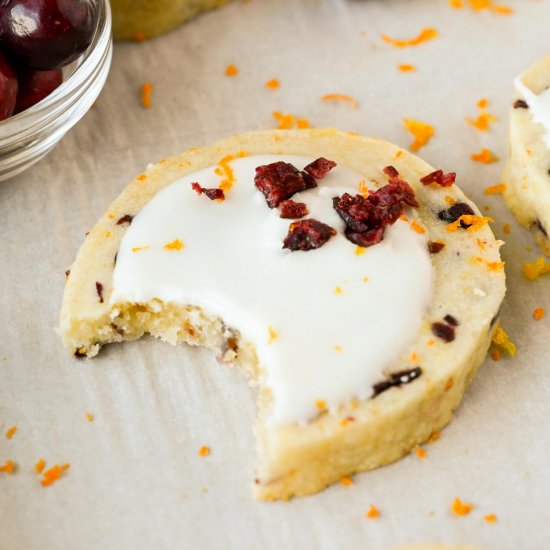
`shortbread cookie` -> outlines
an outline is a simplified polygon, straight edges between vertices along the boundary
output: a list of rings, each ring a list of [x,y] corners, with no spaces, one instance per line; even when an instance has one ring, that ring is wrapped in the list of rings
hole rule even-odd
[[[253,484],[257,498],[274,499],[314,493],[348,475],[395,461],[448,423],[467,386],[487,352],[505,290],[504,274],[497,243],[485,219],[454,183],[455,175],[437,171],[412,154],[382,141],[331,130],[249,132],[168,160],[148,169],[123,191],[88,235],[70,271],[61,311],[60,330],[66,347],[78,357],[96,355],[103,344],[136,339],[147,333],[170,343],[182,342],[217,349],[221,360],[237,365],[258,387],[258,462]]]
[[[510,116],[510,155],[503,173],[503,181],[505,185],[504,197],[507,205],[521,224],[533,231],[537,242],[544,253],[550,256],[550,79],[550,57],[546,57],[515,79],[516,92],[512,105]]]
[[[227,0],[111,0],[113,15],[113,31],[115,39],[124,40],[139,40],[154,37],[170,30],[201,12],[216,8],[228,2]]]

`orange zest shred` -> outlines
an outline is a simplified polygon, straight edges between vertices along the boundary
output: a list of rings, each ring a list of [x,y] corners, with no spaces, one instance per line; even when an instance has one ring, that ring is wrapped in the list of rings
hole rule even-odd
[[[334,290],[334,293],[338,295],[343,293],[341,292],[343,292],[341,287],[340,286],[336,286]]]
[[[510,232],[510,224],[507,223],[503,225],[503,233],[505,234],[509,234]]]
[[[427,231],[416,221],[418,220],[413,220],[410,225],[413,230],[419,234],[423,234]]]
[[[493,12],[497,14],[508,15],[513,13],[513,11],[510,7],[502,5],[496,4],[491,0],[468,0],[469,5],[473,11],[477,11],[488,10]]]
[[[326,401],[321,399],[320,399],[316,401],[316,406],[318,409],[323,411],[326,410]]]
[[[346,426],[355,421],[355,418],[350,416],[349,416],[340,420],[340,425],[342,426]]]
[[[183,242],[178,239],[175,239],[175,240],[168,243],[164,245],[164,249],[169,250],[177,251],[181,250],[185,246]]]
[[[483,519],[488,523],[495,523],[497,519],[497,516],[494,514],[486,514]]]
[[[486,268],[490,271],[496,272],[504,269],[505,262],[501,261],[491,261],[481,257],[474,257],[470,259],[472,263],[485,264]]]
[[[201,446],[201,447],[198,452],[198,455],[202,457],[204,457],[210,454],[210,447],[206,446]]]
[[[536,320],[540,320],[544,318],[545,312],[544,308],[535,308],[533,312],[533,318]]]
[[[466,116],[466,121],[479,131],[487,132],[491,123],[497,120],[497,117],[487,112],[486,108],[489,102],[485,99],[482,99],[478,101],[477,105],[480,110],[480,113],[476,119],[472,119]]]
[[[506,184],[504,183],[501,183],[488,187],[484,190],[484,194],[489,195],[498,194],[503,193],[506,189]]]
[[[296,121],[296,127],[299,129],[306,129],[310,127],[310,123],[308,119],[302,118],[297,118]]]
[[[437,30],[433,28],[426,28],[421,30],[421,31],[415,38],[402,40],[393,38],[386,35],[381,35],[381,38],[387,43],[396,47],[403,48],[412,46],[416,46],[420,44],[436,38],[438,34]]]
[[[295,122],[295,118],[293,114],[289,113],[290,114],[284,114],[276,110],[273,114],[274,118],[278,121],[278,125],[276,129],[290,129],[294,126]]]
[[[490,222],[495,222],[492,218],[485,216],[481,216],[465,214],[460,216],[456,221],[451,223],[447,225],[447,231],[452,232],[456,232],[462,221],[465,224],[471,226],[467,228],[467,231],[474,231],[478,230],[485,225]]]
[[[380,516],[380,512],[374,505],[370,505],[370,506],[367,512],[366,513],[366,517],[369,519],[375,519],[379,517]]]
[[[62,476],[63,472],[67,470],[70,466],[68,463],[63,465],[55,465],[49,469],[45,473],[44,471],[43,477],[41,481],[41,485],[45,487],[52,485],[54,483]]]
[[[8,429],[5,435],[6,438],[8,439],[12,439],[12,438],[15,434],[17,430],[17,428],[18,427],[14,426]]]
[[[334,347],[334,351],[339,352],[343,351],[342,350],[342,347],[339,345],[335,345]]]
[[[528,280],[536,280],[539,276],[550,273],[550,264],[545,261],[544,257],[540,257],[533,263],[526,263],[523,265],[524,275]]]
[[[447,0],[449,1],[449,5],[454,9],[462,9],[464,6],[462,0]]]
[[[40,459],[35,465],[35,471],[37,474],[41,474],[44,469],[46,462],[44,459]]]
[[[458,497],[454,499],[451,508],[453,513],[458,516],[464,516],[469,514],[473,508],[473,505],[470,503],[463,503]]]
[[[233,169],[229,164],[231,162],[236,158],[242,158],[248,155],[245,151],[241,151],[234,155],[226,155],[219,161],[218,166],[215,170],[215,173],[221,177],[222,179],[219,185],[219,188],[226,192],[230,190],[233,186],[236,181]]]
[[[239,72],[237,67],[233,64],[230,64],[226,67],[225,71],[225,75],[231,77],[233,77],[237,75],[238,73]]]
[[[132,252],[135,253],[145,250],[149,249],[151,247],[147,246],[144,246],[140,247],[132,247]]]
[[[502,352],[498,349],[494,349],[491,354],[491,359],[492,357],[493,361],[499,361],[502,357]]]
[[[492,340],[493,343],[503,349],[512,357],[516,355],[517,351],[517,346],[510,340],[509,336],[503,328],[499,326],[496,329],[493,335]]]
[[[359,102],[351,96],[343,94],[331,93],[333,94],[327,94],[321,97],[322,102],[323,101],[348,102],[353,109],[357,109],[359,106]]]
[[[343,476],[340,481],[342,485],[347,486],[349,486],[353,484],[353,480],[348,476]]]
[[[411,150],[416,151],[427,144],[435,132],[434,128],[430,125],[421,121],[409,118],[404,118],[403,122],[405,129],[409,131],[414,138],[414,140],[410,147]]]
[[[364,179],[363,179],[359,182],[359,186],[358,184],[360,194],[365,198],[368,197],[369,192],[368,188]]]
[[[492,152],[492,151],[487,148],[483,148],[479,153],[475,153],[471,155],[471,159],[477,162],[483,163],[484,164],[488,164],[496,162],[499,160]]]
[[[420,447],[417,447],[416,449],[416,453],[419,459],[425,459],[427,455],[426,456],[426,451]]]
[[[15,463],[11,460],[7,460],[4,465],[0,466],[0,472],[3,472],[7,474],[13,474],[15,470]]]
[[[88,422],[90,422],[90,423],[94,421],[94,415],[92,413],[88,412],[85,415]]]
[[[399,64],[398,67],[399,71],[404,72],[412,72],[416,70],[416,68],[414,65],[410,64]]]
[[[269,80],[265,83],[265,87],[272,90],[277,89],[280,87],[280,81],[277,79],[274,78]]]
[[[268,329],[268,344],[271,344],[277,339],[278,335],[276,331],[274,330],[272,326],[269,326]]]
[[[142,106],[146,109],[150,109],[152,104],[152,99],[153,85],[151,82],[145,82],[141,87],[141,102]]]
[[[358,256],[365,254],[366,250],[366,247],[356,246],[355,250],[355,254]]]

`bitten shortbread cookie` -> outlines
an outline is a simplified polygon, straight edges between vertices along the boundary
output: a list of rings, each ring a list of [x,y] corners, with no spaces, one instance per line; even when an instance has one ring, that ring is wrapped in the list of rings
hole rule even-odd
[[[332,130],[260,131],[232,137],[211,147],[195,149],[150,168],[127,187],[90,232],[70,270],[60,316],[60,331],[66,347],[78,357],[96,355],[103,344],[136,339],[147,333],[173,344],[180,342],[217,349],[221,360],[236,365],[254,381],[258,398],[258,462],[253,484],[257,498],[272,500],[313,493],[346,476],[397,460],[446,424],[487,351],[506,287],[498,243],[480,213],[454,183],[456,174],[436,170],[408,152],[386,142]]]
[[[537,63],[515,80],[516,93],[512,105],[510,116],[510,154],[503,173],[503,180],[505,184],[504,198],[508,207],[514,214],[520,223],[533,231],[537,242],[544,253],[550,256],[550,79],[550,56]]]

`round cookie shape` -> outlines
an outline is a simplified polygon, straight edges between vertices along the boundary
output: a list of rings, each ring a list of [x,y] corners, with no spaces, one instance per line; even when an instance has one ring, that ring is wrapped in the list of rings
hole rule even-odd
[[[311,494],[346,476],[394,461],[441,429],[450,419],[472,377],[487,352],[505,290],[503,266],[498,253],[499,245],[478,210],[446,176],[411,154],[387,142],[329,129],[256,132],[235,136],[210,147],[193,150],[149,168],[123,191],[88,235],[69,273],[60,318],[60,331],[66,347],[78,357],[95,355],[103,344],[135,339],[148,333],[173,344],[181,342],[217,349],[222,360],[234,364],[258,383],[258,461],[254,483],[255,497],[269,500]],[[319,249],[287,251],[283,261],[304,261],[346,245],[353,256],[366,259],[411,236],[401,231],[416,235],[410,243],[424,243],[433,279],[412,338],[398,349],[390,364],[384,364],[375,383],[369,379],[369,392],[350,393],[346,399],[316,403],[319,409],[273,419],[281,393],[273,381],[274,365],[266,364],[266,348],[244,323],[218,315],[222,311],[194,301],[161,299],[150,293],[139,298],[138,288],[122,284],[120,276],[132,255],[149,253],[131,240],[162,198],[207,168],[217,170],[227,201],[216,205],[221,198],[206,185],[189,186],[189,193],[202,193],[195,198],[209,208],[230,208],[242,184],[254,189],[254,181],[233,181],[233,166],[237,175],[247,161],[297,158],[296,165],[301,171],[306,160],[322,158],[336,162],[337,169],[360,175],[369,193],[353,180],[349,193],[377,196],[387,183],[401,179],[411,185],[418,208],[406,209],[407,217],[386,228],[382,242],[366,248],[356,245],[348,229],[326,214],[322,219],[334,232]],[[186,252],[186,239],[174,234],[174,240],[160,239],[174,254]],[[257,190],[253,206],[267,218],[276,216]],[[283,340],[284,328],[271,327],[265,338]],[[329,176],[325,188],[319,180],[319,195],[334,198]],[[308,189],[291,197],[312,207]],[[316,321],[337,326],[338,319],[328,317]],[[280,253],[281,233],[275,246]],[[189,235],[189,253],[193,244]]]
[[[541,60],[515,79],[516,90],[510,109],[509,156],[503,171],[502,179],[505,185],[503,196],[508,207],[516,217],[520,223],[532,231],[539,246],[544,253],[550,255],[550,92],[550,56]]]

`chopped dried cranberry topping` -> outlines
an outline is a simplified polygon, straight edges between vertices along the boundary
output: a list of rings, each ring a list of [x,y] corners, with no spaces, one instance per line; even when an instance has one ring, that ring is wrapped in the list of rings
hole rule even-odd
[[[446,174],[441,170],[437,170],[421,178],[420,177],[421,184],[428,185],[432,183],[435,183],[443,187],[449,187],[455,182],[456,178],[456,172],[451,172]]]
[[[438,212],[438,216],[441,220],[450,224],[455,222],[463,215],[475,215],[475,213],[471,207],[468,204],[459,202],[449,208],[449,209]],[[460,224],[463,229],[470,227],[470,224],[465,224],[462,220]]]
[[[289,227],[289,231],[284,240],[283,247],[293,251],[306,251],[318,248],[325,244],[332,236],[336,235],[336,230],[326,224],[314,219],[307,219],[291,223]]]
[[[336,163],[323,157],[320,157],[305,167],[304,171],[316,179],[323,179],[329,171],[335,167]]]
[[[375,397],[381,393],[394,386],[399,386],[402,384],[407,384],[418,378],[422,373],[421,367],[416,367],[409,370],[404,370],[390,374],[389,379],[378,383],[373,386],[373,397]]]
[[[204,194],[211,200],[225,200],[225,195],[223,190],[219,188],[205,188],[201,186],[196,181],[191,184],[192,189],[197,192],[198,195]]]
[[[134,216],[132,215],[127,214],[123,216],[116,222],[116,225],[122,225],[126,223],[131,224],[133,220]]]
[[[294,219],[302,218],[308,214],[308,209],[306,203],[298,203],[290,199],[279,202],[280,216],[281,218]]]
[[[430,253],[435,254],[439,253],[445,246],[445,243],[437,241],[429,241],[428,244],[428,249]]]
[[[103,293],[104,288],[102,284],[98,282],[96,282],[96,290],[99,298],[99,302],[102,303],[104,302]]]
[[[455,328],[445,323],[440,322],[436,322],[432,324],[432,331],[435,336],[443,340],[448,343],[455,339]]]
[[[349,241],[364,247],[371,246],[381,241],[384,234],[385,227],[396,222],[403,212],[402,202],[413,207],[418,206],[413,190],[406,181],[391,176],[389,184],[371,193],[366,197],[359,195],[352,196],[345,192],[341,197],[333,197],[333,207],[346,224],[345,234]]]
[[[398,177],[399,173],[396,168],[390,165],[391,166],[386,166],[383,170],[384,173],[391,178]]]
[[[65,271],[65,274],[66,278],[69,278],[70,274],[70,269],[69,269]]]
[[[317,186],[314,178],[309,174],[303,171],[300,171],[290,163],[281,161],[257,167],[254,180],[256,188],[263,193],[270,208],[277,207],[281,201],[291,198],[294,194]]]
[[[515,101],[513,105],[513,108],[518,109],[518,108],[527,109],[529,108],[529,106],[526,101],[522,99],[519,99]]]
[[[455,327],[459,325],[459,323],[456,318],[449,314],[444,317],[444,320],[447,324],[452,326]]]

